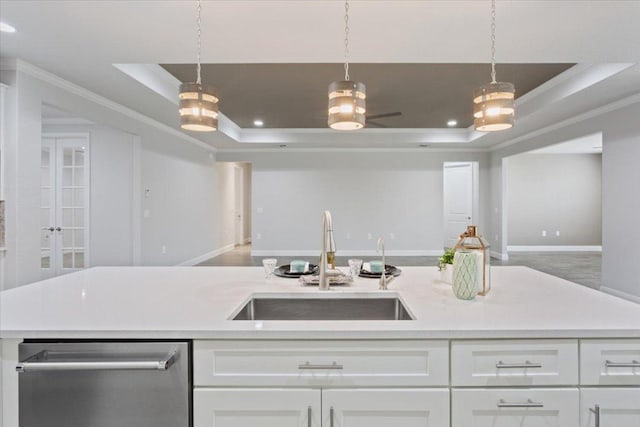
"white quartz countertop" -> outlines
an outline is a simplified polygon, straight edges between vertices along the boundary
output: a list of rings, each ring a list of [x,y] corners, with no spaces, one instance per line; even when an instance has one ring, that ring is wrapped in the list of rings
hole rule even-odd
[[[295,279],[264,279],[262,267],[98,267],[1,292],[0,338],[155,338],[210,339],[365,338],[451,338],[640,337],[640,305],[525,267],[492,267],[492,290],[487,296],[468,301],[455,299],[450,285],[441,281],[436,267],[400,267],[404,273],[391,283],[389,291],[377,291],[378,280],[359,278],[352,285],[336,287],[327,292],[319,292],[316,287],[302,285]],[[393,293],[399,296],[416,319],[412,321],[232,321],[228,319],[254,294],[274,293],[283,296],[306,294],[312,297],[345,293],[370,296],[380,292]]]

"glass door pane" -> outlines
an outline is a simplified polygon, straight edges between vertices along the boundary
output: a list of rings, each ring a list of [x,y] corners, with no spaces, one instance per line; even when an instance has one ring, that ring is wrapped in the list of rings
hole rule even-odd
[[[61,246],[61,253],[62,257],[61,268],[66,271],[86,268],[85,253],[85,245],[87,234],[87,208],[85,204],[88,199],[88,189],[86,185],[88,181],[88,173],[85,160],[86,148],[81,141],[70,139],[64,139],[59,150],[62,161],[61,174],[61,184],[59,188],[58,205]]]
[[[43,139],[41,154],[41,205],[40,224],[41,248],[40,263],[42,271],[41,276],[45,278],[55,275],[55,212],[55,139]]]

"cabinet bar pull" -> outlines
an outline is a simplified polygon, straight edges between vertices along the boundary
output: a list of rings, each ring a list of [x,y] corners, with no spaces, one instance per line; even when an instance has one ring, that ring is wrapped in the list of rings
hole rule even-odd
[[[525,361],[524,363],[518,363],[510,364],[504,363],[500,360],[496,365],[497,370],[498,369],[514,369],[537,368],[542,368],[542,364],[540,363],[533,363],[529,361]]]
[[[122,360],[118,359],[94,361],[77,361],[69,360],[49,361],[47,358],[48,352],[44,350],[17,364],[16,369],[17,373],[30,372],[55,371],[74,371],[81,370],[85,371],[126,370],[166,370],[174,364],[177,353],[169,353],[164,358],[144,360]]]
[[[312,427],[312,408],[310,405],[308,408],[308,427]]]
[[[331,365],[313,364],[307,361],[305,364],[298,365],[298,369],[302,369],[301,370],[305,369],[309,370],[314,369],[337,370],[339,370],[343,369],[343,365],[339,365],[334,361]]]
[[[330,409],[330,427],[334,427],[334,409],[332,406]]]
[[[623,363],[613,362],[609,360],[606,360],[605,365],[605,367],[610,368],[640,368],[640,362],[636,360],[631,361],[633,362],[627,363]]]
[[[594,408],[589,408],[589,411],[593,413],[594,415],[595,423],[595,427],[600,427],[600,407],[597,403]]]
[[[525,402],[507,402],[503,399],[500,399],[496,406],[499,408],[542,408],[544,407],[543,403],[539,402],[535,402],[530,399]]]

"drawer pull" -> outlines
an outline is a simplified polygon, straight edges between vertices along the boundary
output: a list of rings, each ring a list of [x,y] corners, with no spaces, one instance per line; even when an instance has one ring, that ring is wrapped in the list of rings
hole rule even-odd
[[[330,427],[334,427],[334,409],[332,406],[330,409]]]
[[[344,365],[340,365],[335,362],[335,361],[330,365],[315,364],[311,364],[308,361],[304,364],[298,365],[298,369],[305,370],[311,370],[315,369],[322,370],[342,370]]]
[[[593,413],[594,415],[595,427],[600,427],[600,407],[597,403],[594,408],[589,408],[589,411]]]
[[[500,399],[496,406],[499,408],[542,408],[544,407],[543,403],[539,402],[535,402],[530,399],[525,402],[507,402],[503,399]]]
[[[609,360],[606,360],[605,365],[605,367],[610,368],[640,368],[640,362],[636,360],[634,360],[630,363],[623,363],[613,362]]]
[[[308,408],[308,414],[307,412],[308,420],[308,427],[312,427],[312,408],[310,405]]]
[[[515,369],[538,368],[542,368],[542,364],[540,363],[533,363],[529,361],[525,361],[524,363],[518,363],[510,364],[504,363],[500,360],[496,365],[497,370],[498,369]]]

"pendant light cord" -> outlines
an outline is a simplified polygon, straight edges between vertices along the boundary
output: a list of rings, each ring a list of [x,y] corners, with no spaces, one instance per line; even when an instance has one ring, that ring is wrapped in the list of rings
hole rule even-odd
[[[197,76],[196,83],[201,85],[201,8],[201,0],[197,0]]]
[[[496,61],[495,57],[496,55],[496,46],[495,48],[496,40],[495,34],[496,30],[496,0],[492,0],[491,11],[491,56],[492,54],[491,65],[492,69],[491,71],[492,83],[496,83],[496,73],[495,69]]]
[[[345,61],[344,67],[345,73],[345,81],[350,80],[349,75],[349,29],[350,31],[349,24],[349,4],[348,0],[345,0],[345,14],[344,18],[345,26],[344,51]]]

